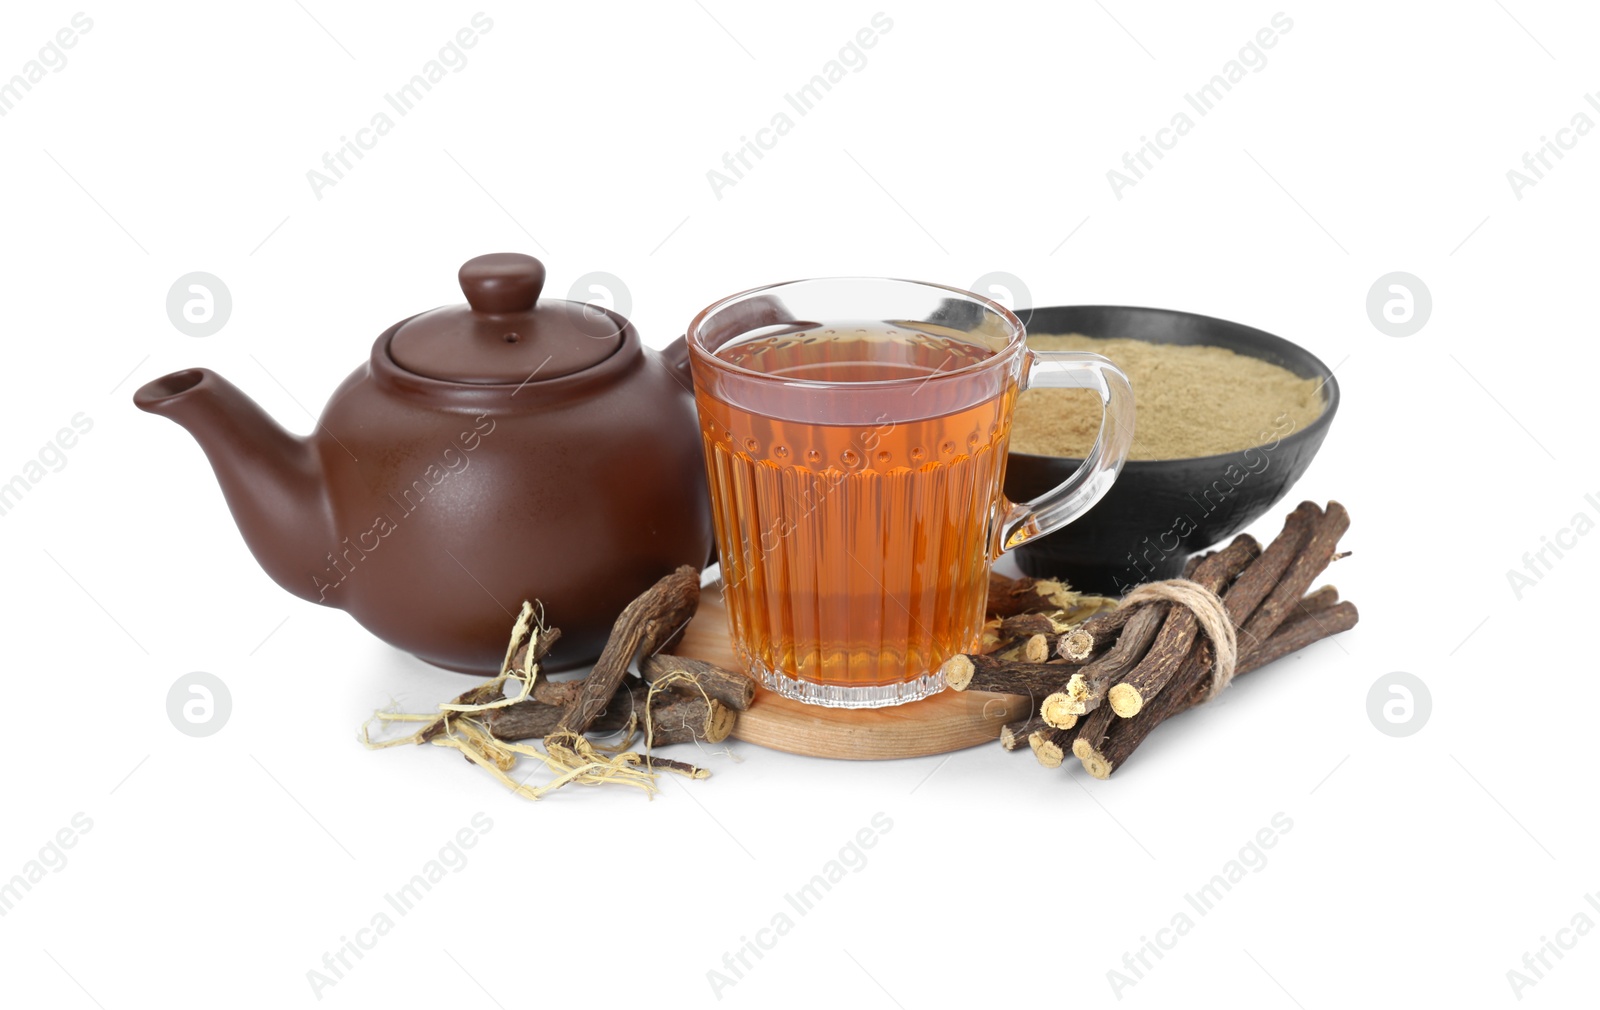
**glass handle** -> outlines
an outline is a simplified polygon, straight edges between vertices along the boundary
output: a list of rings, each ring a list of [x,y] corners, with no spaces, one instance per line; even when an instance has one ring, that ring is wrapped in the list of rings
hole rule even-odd
[[[1099,392],[1103,412],[1099,434],[1085,459],[1065,481],[1038,498],[1017,504],[1002,498],[1000,506],[1005,513],[999,529],[997,556],[1027,541],[1062,528],[1095,505],[1116,480],[1129,452],[1134,432],[1135,410],[1134,396],[1126,375],[1105,357],[1087,352],[1043,351],[1028,349],[1028,365],[1019,391],[1031,388],[1087,388]]]

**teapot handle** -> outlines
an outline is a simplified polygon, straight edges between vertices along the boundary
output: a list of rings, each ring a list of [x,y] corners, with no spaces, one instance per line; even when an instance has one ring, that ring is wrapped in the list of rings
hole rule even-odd
[[[661,356],[669,371],[680,376],[684,387],[692,392],[693,382],[690,354],[686,336],[679,337],[660,351]],[[714,530],[711,539],[712,544],[709,556],[703,567],[708,568],[719,563],[719,553]]]
[[[679,337],[660,351],[663,360],[669,369],[677,373],[692,389],[692,375],[690,355],[686,335]]]

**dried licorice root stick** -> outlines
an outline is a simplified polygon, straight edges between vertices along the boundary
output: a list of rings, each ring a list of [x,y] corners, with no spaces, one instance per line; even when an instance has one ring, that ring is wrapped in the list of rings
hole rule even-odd
[[[956,691],[970,690],[1041,697],[1059,688],[1074,667],[1061,663],[1033,663],[1005,660],[992,655],[976,654],[958,654],[945,661],[938,670],[944,677],[947,686]]]
[[[1090,658],[1097,649],[1104,648],[1116,639],[1116,634],[1110,634],[1098,639],[1094,634],[1080,627],[1061,636],[1058,640],[1058,653],[1061,657],[1081,661]]]
[[[1315,503],[1301,502],[1288,516],[1281,531],[1254,562],[1235,580],[1224,596],[1224,604],[1235,627],[1241,627],[1280,581],[1289,566],[1301,552],[1315,525],[1324,513]],[[1241,641],[1241,652],[1246,651]]]
[[[582,687],[582,680],[569,680],[557,682],[546,680],[541,680],[535,683],[532,693],[533,701],[562,710],[566,708]]]
[[[1298,612],[1282,623],[1269,640],[1262,646],[1251,653],[1238,672],[1250,672],[1320,640],[1351,629],[1358,623],[1359,613],[1355,605],[1348,601],[1330,603],[1323,607],[1306,612]],[[1199,704],[1206,698],[1202,691],[1192,694],[1193,704]]]
[[[698,694],[681,693],[672,689],[653,688],[650,692],[642,722],[647,752],[654,747],[693,742],[719,743],[729,738],[736,721],[737,713],[718,701]]]
[[[663,653],[646,657],[641,666],[645,681],[653,685],[665,681],[671,686],[680,687],[691,692],[698,690],[734,711],[747,711],[755,697],[755,682],[744,674],[727,670],[705,661]]]
[[[559,638],[561,633],[559,628],[549,628],[541,631],[531,642],[533,656],[530,664],[529,655],[530,643],[526,642],[520,645],[514,654],[511,663],[511,670],[519,672],[530,671],[532,663],[537,663],[545,657]]]
[[[1088,714],[1101,704],[1112,684],[1143,658],[1155,633],[1154,627],[1144,625],[1124,632],[1113,649],[1068,681],[1066,690],[1046,698],[1039,712],[1047,719],[1065,720],[1070,715]],[[1290,515],[1283,531],[1237,578],[1222,599],[1234,624],[1241,623],[1294,558],[1309,534],[1309,522],[1321,512],[1314,504],[1304,503]],[[1193,556],[1184,568],[1184,578],[1192,578],[1202,563],[1212,563],[1218,552]],[[1082,624],[1083,629],[1106,622],[1110,615],[1097,615]],[[1112,613],[1155,610],[1154,604],[1147,607],[1126,607]],[[1125,641],[1132,649],[1123,654]],[[1180,669],[1174,677],[1182,677],[1185,672]],[[1157,609],[1165,617],[1165,605]],[[1185,662],[1195,661],[1193,652]]]
[[[635,763],[644,765],[649,771],[669,771],[693,779],[704,779],[710,777],[710,771],[686,762],[665,758],[651,754],[639,756],[639,760]]]
[[[1334,585],[1326,585],[1305,596],[1296,607],[1287,620],[1294,620],[1303,615],[1312,614],[1329,608],[1340,602],[1338,590]]]
[[[542,738],[555,732],[576,692],[570,689],[580,688],[583,680],[548,685],[549,694],[536,689],[534,698],[485,713],[481,719],[491,735],[500,740],[513,741]],[[638,712],[642,713],[649,688],[640,682],[617,692],[605,710],[590,723],[588,733],[613,732],[625,728]],[[551,698],[551,702],[541,701],[541,695]]]
[[[462,708],[471,709],[498,701],[504,697],[503,686],[511,671],[519,671],[529,676],[533,675],[534,667],[544,659],[561,634],[560,628],[539,628],[533,621],[533,607],[526,603],[513,633],[514,657],[508,659],[500,676],[466,691],[441,708],[441,714],[417,734],[417,743],[427,743],[450,730],[451,720],[460,716]],[[546,682],[536,681],[534,689],[536,693]]]
[[[532,697],[543,683],[537,679],[538,665],[560,634],[556,628],[548,636],[541,626],[535,625],[524,643],[517,649],[511,666],[503,671],[489,686],[497,689],[494,697],[485,695],[486,700],[475,702],[453,701],[439,705],[440,711],[459,715],[475,714],[491,708],[504,707]],[[522,685],[522,691],[515,697],[506,697],[503,692],[503,685],[507,679],[515,679]],[[531,605],[524,603],[526,616]]]
[[[1338,589],[1331,585],[1320,588],[1302,599],[1279,627],[1280,630],[1303,618],[1314,617],[1340,603]],[[1204,675],[1210,670],[1212,660],[1206,649],[1206,642],[1185,662],[1193,664],[1193,668],[1182,670],[1174,681],[1194,685],[1190,690],[1202,690],[1214,695],[1209,677]],[[1249,662],[1251,670],[1263,663],[1252,655],[1260,650],[1246,650],[1241,645],[1240,670]],[[1268,643],[1274,643],[1279,636],[1275,633]]]
[[[682,566],[628,604],[616,621],[600,657],[556,727],[555,732],[582,735],[605,709],[616,692],[635,657],[642,649],[646,655],[652,654],[673,638],[693,615],[699,602],[700,575],[692,566]]]
[[[999,635],[1002,640],[1013,640],[1039,634],[1050,636],[1058,636],[1069,629],[1070,625],[1064,620],[1064,612],[1057,610],[1052,612],[1032,612],[1015,615],[1002,619],[999,626]]]
[[[1138,608],[1119,608],[1097,614],[1085,621],[1077,628],[1062,636],[1058,649],[1062,658],[1082,662],[1089,660],[1093,655],[1111,647],[1116,643],[1123,629]]]
[[[1195,644],[1200,627],[1195,612],[1184,605],[1170,607],[1160,632],[1143,659],[1119,683],[1108,690],[1107,699],[1116,714],[1126,717],[1136,713],[1148,699],[1159,694],[1179,670]],[[1262,552],[1259,543],[1247,534],[1241,534],[1226,548],[1206,558],[1195,567],[1191,580],[1212,593],[1219,593],[1236,579]]]
[[[1071,744],[1072,753],[1081,760],[1087,762],[1098,747],[1102,746],[1115,715],[1109,706],[1102,706],[1092,711],[1076,725],[1076,733]]]
[[[1060,767],[1072,745],[1077,732],[1075,728],[1060,729],[1046,726],[1030,733],[1027,739],[1031,750],[1040,765],[1050,768]]]
[[[1041,717],[1031,716],[1002,726],[1000,738],[1001,747],[1009,752],[1029,745],[1029,735],[1035,731],[1049,728]]]
[[[1042,664],[1050,659],[1053,651],[1050,644],[1050,636],[1041,633],[1030,635],[989,654],[998,660]]]
[[[1296,627],[1299,643],[1295,648],[1353,626],[1357,616],[1353,604],[1331,604],[1336,591],[1320,590],[1303,599],[1300,595],[1332,560],[1339,538],[1349,527],[1349,513],[1335,501],[1324,511],[1307,502],[1297,508],[1272,546],[1271,566],[1280,565],[1284,545],[1297,545],[1292,559],[1279,569],[1283,574],[1239,630],[1240,661],[1234,675],[1262,664],[1257,655],[1270,649],[1282,654],[1283,643],[1262,638],[1276,631],[1286,616],[1297,610],[1308,613],[1295,624],[1309,623],[1308,627]],[[1163,719],[1212,696],[1211,672],[1201,649],[1189,658],[1167,691],[1115,728],[1116,743],[1092,739],[1085,753],[1075,746],[1075,751],[1091,774],[1106,778]],[[1230,618],[1245,611],[1251,596],[1259,596],[1261,588],[1252,581],[1233,594]],[[1109,754],[1101,750],[1102,744],[1115,749]]]
[[[1170,688],[1134,717],[1115,721],[1110,733],[1090,744],[1081,733],[1074,745],[1074,753],[1093,777],[1105,779],[1123,764],[1156,727],[1172,716],[1204,703],[1210,695],[1203,680],[1185,692]],[[1358,621],[1359,615],[1353,603],[1344,602],[1329,605],[1295,617],[1283,623],[1269,640],[1246,654],[1239,664],[1234,676],[1250,672],[1324,638],[1351,629]]]
[[[1002,619],[1024,613],[1068,609],[1051,598],[1069,592],[1064,584],[1055,580],[1037,580],[1026,577],[1014,579],[992,571],[989,578],[988,614]]]
[[[990,572],[987,610],[988,616],[1002,619],[1025,613],[1039,612],[1050,613],[1060,611],[1064,620],[1071,623],[1087,618],[1100,610],[1114,606],[1115,601],[1105,597],[1078,593],[1061,581],[1050,579],[1035,579],[1027,577],[1013,579],[997,573]]]
[[[1122,608],[1135,615],[1127,623],[1111,649],[1070,677],[1065,686],[1044,698],[1039,713],[1050,725],[1060,728],[1070,727],[1076,718],[1098,708],[1111,684],[1142,660],[1163,624],[1167,614],[1167,604],[1158,603]]]
[[[1267,640],[1300,602],[1310,585],[1332,561],[1340,537],[1348,530],[1350,518],[1344,506],[1331,500],[1322,514],[1313,523],[1305,543],[1271,591],[1243,624],[1238,632],[1242,650]]]
[[[1225,611],[1236,628],[1240,628],[1268,594],[1303,550],[1316,524],[1323,515],[1322,509],[1311,502],[1302,502],[1287,518],[1282,530],[1261,554],[1234,581],[1222,597]],[[1183,664],[1170,680],[1173,685],[1187,684],[1207,675],[1214,662],[1214,650],[1210,641],[1203,641],[1185,659]],[[1118,714],[1130,717],[1142,709],[1145,699],[1130,688],[1119,688],[1121,707]],[[1239,646],[1239,662],[1250,650],[1248,641],[1241,636]],[[1309,599],[1300,605],[1307,606]]]
[[[616,732],[632,725],[644,728],[647,747],[693,742],[719,743],[730,735],[736,719],[735,711],[716,699],[692,690],[680,691],[675,687],[654,689],[641,682],[635,682],[616,692],[605,711],[587,727],[590,734]],[[486,713],[483,721],[491,736],[504,741],[542,738],[556,732],[565,709],[541,702],[537,697]],[[578,687],[582,681],[567,682]]]

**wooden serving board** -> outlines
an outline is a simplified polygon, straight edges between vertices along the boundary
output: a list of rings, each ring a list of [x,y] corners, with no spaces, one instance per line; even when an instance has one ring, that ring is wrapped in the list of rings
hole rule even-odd
[[[806,705],[759,687],[751,709],[739,714],[733,738],[791,753],[818,757],[865,760],[919,757],[959,750],[997,740],[1003,724],[1024,717],[1031,707],[1029,699],[1017,696],[947,690],[915,703],[874,709],[840,709]],[[730,641],[725,610],[719,592],[707,591],[676,650],[678,654],[711,662],[732,670],[742,670]]]

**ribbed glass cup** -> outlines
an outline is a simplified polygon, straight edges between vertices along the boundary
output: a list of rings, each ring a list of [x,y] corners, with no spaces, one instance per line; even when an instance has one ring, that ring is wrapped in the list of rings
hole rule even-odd
[[[950,655],[974,649],[983,624],[990,562],[1003,550],[1042,531],[1047,509],[1058,526],[1094,502],[1114,478],[1127,447],[1124,438],[1112,466],[1098,449],[1082,475],[1035,504],[1015,506],[1001,494],[1013,406],[1025,376],[1053,375],[1052,384],[1106,389],[1104,358],[1076,353],[1043,354],[1026,349],[1024,327],[1009,310],[981,296],[937,285],[878,278],[834,278],[791,282],[744,292],[709,306],[692,321],[688,335],[732,641],[742,661],[771,691],[812,704],[852,709],[914,702],[943,688],[939,667]]]

